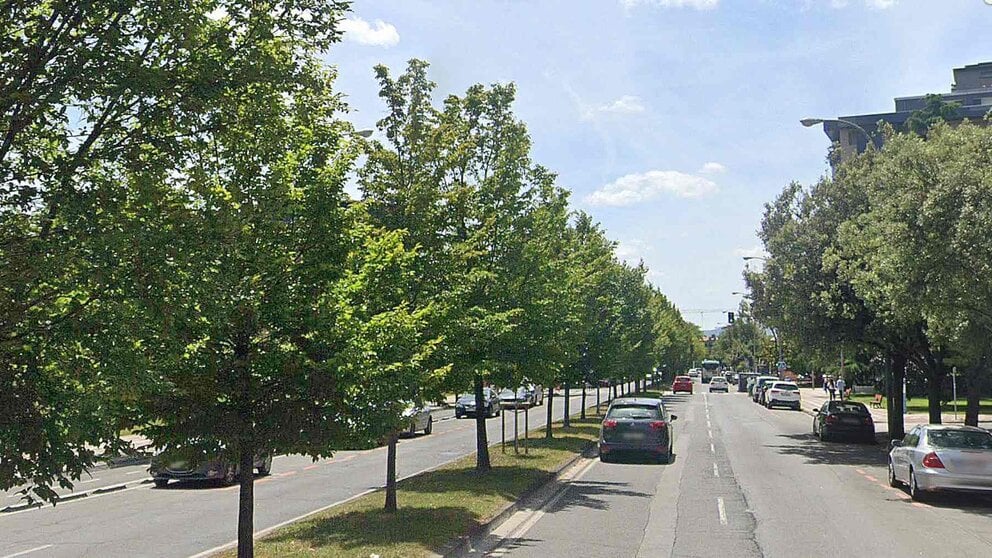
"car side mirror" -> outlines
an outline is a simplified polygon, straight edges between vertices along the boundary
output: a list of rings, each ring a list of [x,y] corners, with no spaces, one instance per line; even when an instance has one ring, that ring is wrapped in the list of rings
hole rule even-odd
[[[890,449],[903,446],[903,444],[902,440],[891,440],[889,445]]]
[[[678,419],[677,415],[672,414],[671,416],[670,414],[670,421],[674,421]]]

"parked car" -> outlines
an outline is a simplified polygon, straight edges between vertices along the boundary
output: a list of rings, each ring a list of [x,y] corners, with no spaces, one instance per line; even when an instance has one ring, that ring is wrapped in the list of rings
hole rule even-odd
[[[758,376],[751,388],[749,394],[754,402],[760,402],[760,397],[766,383],[778,380],[777,376]]]
[[[476,402],[474,393],[470,393],[459,396],[456,401],[455,410],[455,417],[459,418],[476,415]],[[483,411],[484,416],[489,417],[499,416],[500,410],[500,405],[497,393],[493,388],[485,387],[483,393],[484,406]]]
[[[823,441],[836,437],[844,436],[870,442],[875,442],[875,430],[873,420],[869,411],[865,405],[859,402],[847,401],[827,401],[817,410],[813,420],[813,434]]]
[[[776,381],[774,382],[769,382],[764,396],[766,408],[772,409],[777,406],[787,407],[797,411],[801,410],[801,395],[798,385],[793,382],[785,381]]]
[[[976,427],[952,425],[931,425],[915,426],[902,441],[892,440],[889,455],[889,484],[894,487],[906,484],[913,500],[922,500],[933,491],[957,491],[992,492],[992,435],[986,430]]]
[[[673,440],[672,421],[677,419],[677,415],[670,415],[661,400],[656,398],[625,397],[614,400],[610,405],[600,428],[599,449],[600,461],[611,462],[614,456],[626,452],[649,453],[660,463],[666,463],[670,461],[673,451]]]
[[[151,459],[148,471],[152,478],[155,486],[161,488],[166,486],[170,480],[185,481],[212,481],[227,485],[235,484],[240,474],[238,465],[224,457],[217,455],[205,455],[189,450],[180,450],[166,449],[155,454]],[[252,467],[257,470],[260,475],[267,475],[271,472],[272,460],[272,454],[260,454],[255,456]]]
[[[729,393],[729,385],[725,377],[721,376],[714,376],[711,380],[709,384],[709,392],[721,391],[725,393]]]
[[[686,393],[693,394],[693,380],[688,376],[676,376],[673,381],[672,388],[673,393],[685,392]]]
[[[499,403],[501,407],[506,408],[526,407],[532,405],[532,394],[526,387],[520,387],[515,390],[507,388],[503,390],[499,393]]]
[[[433,419],[429,408],[408,403],[402,415],[409,422],[405,434],[414,435],[419,431],[423,431],[426,436],[432,433]]]

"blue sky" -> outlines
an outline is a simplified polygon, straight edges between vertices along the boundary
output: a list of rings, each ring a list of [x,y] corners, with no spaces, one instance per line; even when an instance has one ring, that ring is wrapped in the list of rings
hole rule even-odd
[[[411,57],[429,60],[439,99],[478,83],[514,81],[518,87],[517,113],[529,126],[535,160],[559,173],[559,184],[572,191],[572,206],[590,212],[619,244],[619,255],[633,262],[642,259],[651,270],[649,276],[690,319],[707,329],[727,320],[722,311],[735,309],[740,299],[730,293],[742,290],[743,255],[761,252],[756,233],[764,205],[792,180],[811,183],[828,170],[824,159],[830,142],[819,128],[802,128],[799,118],[891,111],[894,97],[950,90],[952,68],[992,59],[992,7],[984,0],[387,0],[358,0],[344,25],[344,40],[324,57],[339,69],[338,89],[347,95],[356,128],[370,128],[384,114],[371,67],[382,62],[399,74]]]

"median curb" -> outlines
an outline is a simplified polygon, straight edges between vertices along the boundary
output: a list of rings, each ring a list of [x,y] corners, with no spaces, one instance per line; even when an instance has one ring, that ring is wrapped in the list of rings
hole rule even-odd
[[[546,478],[542,479],[526,490],[515,501],[508,504],[489,520],[474,527],[466,534],[443,546],[432,558],[460,558],[472,555],[475,549],[489,537],[492,532],[506,521],[514,514],[525,507],[540,509],[556,494],[557,482],[562,473],[574,465],[581,459],[596,456],[596,442],[591,442],[587,447],[559,466],[555,471],[547,473]]]
[[[153,479],[147,478],[145,479],[96,488],[80,492],[73,492],[58,498],[53,504],[53,506],[63,502],[67,502],[99,494],[114,492],[152,483]],[[0,509],[0,515],[35,508],[43,507],[47,502],[34,501],[11,505]]]

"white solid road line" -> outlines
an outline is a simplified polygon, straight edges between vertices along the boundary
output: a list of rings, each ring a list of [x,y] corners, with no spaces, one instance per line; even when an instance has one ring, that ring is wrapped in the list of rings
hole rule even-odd
[[[713,438],[712,431],[713,430],[708,430],[708,436],[711,440]]]
[[[711,443],[710,446],[711,453],[715,453],[715,448],[714,444]]]
[[[46,549],[51,547],[51,544],[45,545],[26,550],[4,556],[0,558],[12,558],[25,555],[34,552]]]
[[[124,475],[146,474],[147,474],[147,471],[143,469],[141,470],[124,473],[126,474]]]
[[[598,461],[591,458],[588,463],[581,465],[578,470],[572,469],[575,473],[567,477],[568,473],[564,474],[560,479],[565,485],[538,509],[530,512],[524,511],[519,511],[515,514],[527,514],[525,519],[518,525],[512,528],[506,535],[501,537],[495,548],[485,553],[487,557],[496,558],[501,557],[512,549],[507,546],[523,537],[545,515],[546,511],[556,505],[566,494],[572,482],[580,480]],[[513,521],[512,516],[508,521]],[[498,527],[494,534],[498,532]],[[478,552],[473,549],[473,553]]]
[[[715,477],[719,477],[719,471],[718,466],[715,462],[713,465],[713,472]]]
[[[721,525],[726,525],[728,524],[724,501],[723,498],[717,498],[717,504],[719,517]]]

